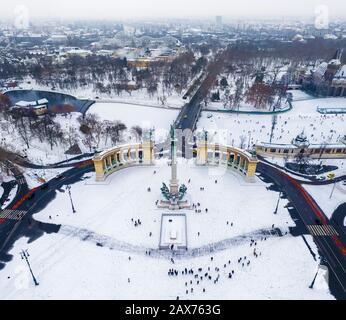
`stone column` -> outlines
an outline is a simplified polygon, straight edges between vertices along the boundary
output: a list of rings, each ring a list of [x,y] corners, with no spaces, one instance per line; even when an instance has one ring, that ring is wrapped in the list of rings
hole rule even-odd
[[[227,153],[226,159],[226,163],[228,167],[230,160],[230,150],[227,150],[227,151],[226,155]]]
[[[154,146],[152,141],[144,141],[142,145],[143,151],[143,164],[147,165],[151,165],[154,163],[154,159],[153,148]]]
[[[154,130],[145,130],[143,134],[142,152],[143,156],[143,164],[146,165],[153,165],[154,163],[154,138],[153,133],[154,135]]]
[[[246,177],[246,181],[249,182],[255,182],[255,174],[257,167],[257,161],[249,161],[247,173]]]
[[[202,140],[198,142],[197,151],[197,164],[200,165],[206,165],[208,162],[208,146],[207,141]]]
[[[139,145],[136,145],[135,150],[135,155],[136,159],[135,160],[138,165],[139,161]]]
[[[119,154],[120,162],[124,165],[126,163],[124,157],[123,151],[125,150],[121,149],[119,150]]]
[[[171,174],[170,187],[170,191],[171,195],[178,195],[179,193],[179,182],[177,178],[177,156],[176,149],[177,149],[176,145],[177,141],[175,138],[174,132],[173,134],[172,132],[171,143]]]
[[[132,149],[130,146],[128,153],[129,160],[130,160],[132,164],[134,161],[134,159],[132,157]]]
[[[234,158],[233,167],[237,166],[238,168],[239,166],[238,162],[237,164],[238,158],[238,153],[234,152]]]
[[[93,162],[94,162],[94,166],[96,175],[96,181],[103,181],[105,177],[104,166],[104,161],[101,159],[94,159]]]
[[[243,167],[243,162],[244,160],[242,156],[240,155],[239,163],[238,168],[239,171],[241,171]]]
[[[242,159],[242,162],[241,169],[245,171],[246,158],[244,157],[240,158]]]

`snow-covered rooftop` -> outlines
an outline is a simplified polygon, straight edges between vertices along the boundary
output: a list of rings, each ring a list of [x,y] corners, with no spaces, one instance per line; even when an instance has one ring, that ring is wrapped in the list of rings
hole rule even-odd
[[[48,104],[48,100],[46,99],[39,99],[41,100],[31,101],[20,101],[15,104],[15,107],[19,107],[23,108],[34,107],[40,106]]]
[[[315,73],[316,74],[320,76],[323,76],[325,73],[328,67],[328,63],[327,62],[323,62],[316,68]]]
[[[338,70],[339,71],[335,74],[334,79],[346,79],[346,65],[344,65]]]

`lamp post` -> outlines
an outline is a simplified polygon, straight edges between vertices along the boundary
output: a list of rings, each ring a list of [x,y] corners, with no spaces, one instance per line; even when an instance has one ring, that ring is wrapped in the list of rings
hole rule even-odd
[[[21,254],[21,258],[26,260],[26,262],[28,266],[30,272],[34,282],[35,286],[38,286],[39,284],[35,277],[31,268],[31,266],[29,262],[28,257],[30,256],[27,250],[26,251],[22,250]]]
[[[277,203],[276,208],[274,212],[274,214],[277,214],[280,200],[281,198],[282,191],[280,189],[279,197]]]
[[[65,188],[69,191],[68,192],[70,199],[71,204],[73,213],[76,213],[76,211],[74,207],[74,205],[72,199],[71,190],[71,186],[69,185]]]
[[[331,199],[332,198],[336,185],[337,182],[335,180],[333,186],[329,199]]]
[[[272,119],[272,124],[270,138],[270,143],[272,143],[272,140],[274,136],[274,133],[275,127],[277,123],[277,115],[275,114],[273,114]],[[275,112],[275,105],[274,108],[273,112]]]

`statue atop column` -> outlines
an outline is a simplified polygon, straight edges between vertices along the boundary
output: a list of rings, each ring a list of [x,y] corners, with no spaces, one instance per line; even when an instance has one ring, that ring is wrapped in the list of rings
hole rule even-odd
[[[171,126],[170,134],[171,136],[171,174],[170,187],[170,191],[171,195],[173,195],[177,196],[179,192],[179,182],[177,178],[177,141],[175,133],[175,130],[173,126]]]
[[[159,208],[167,208],[171,210],[177,210],[185,208],[190,208],[190,205],[188,201],[183,199],[185,198],[187,190],[187,187],[184,185],[179,186],[179,181],[177,177],[177,141],[174,126],[172,125],[170,130],[171,150],[171,159],[170,163],[171,169],[171,177],[170,181],[169,190],[165,183],[163,183],[163,187],[161,189],[162,195],[164,198],[158,205]]]

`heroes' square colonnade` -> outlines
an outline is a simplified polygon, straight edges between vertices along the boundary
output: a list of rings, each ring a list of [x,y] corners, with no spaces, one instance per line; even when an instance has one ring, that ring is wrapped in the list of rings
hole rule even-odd
[[[135,166],[150,166],[155,164],[154,142],[151,135],[145,134],[142,143],[136,143],[117,146],[94,156],[93,161],[96,174],[96,181],[103,181],[111,174],[122,169]],[[196,165],[215,166],[222,165],[234,170],[244,177],[245,181],[250,182],[254,181],[258,161],[256,156],[244,150],[230,146],[212,143],[208,143],[207,139],[199,138],[197,145],[197,149],[194,153],[196,157]]]

